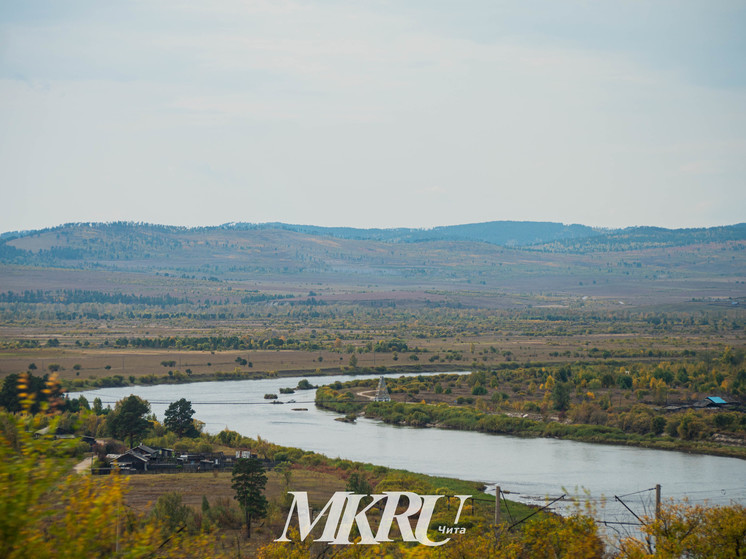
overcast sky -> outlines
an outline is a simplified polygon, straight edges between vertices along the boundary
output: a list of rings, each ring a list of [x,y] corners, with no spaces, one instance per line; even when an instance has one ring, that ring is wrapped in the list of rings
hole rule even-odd
[[[139,1],[0,1],[0,231],[46,227],[68,222],[128,220],[183,225],[213,225],[233,221],[376,227],[421,227],[498,220],[538,220],[612,227],[635,225],[698,227],[746,222],[746,3],[739,1],[624,1],[493,0]]]

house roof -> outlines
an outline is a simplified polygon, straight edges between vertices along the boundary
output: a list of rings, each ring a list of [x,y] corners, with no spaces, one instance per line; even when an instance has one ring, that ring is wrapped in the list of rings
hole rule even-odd
[[[148,458],[130,450],[113,460],[119,462],[130,462],[136,459],[143,462],[149,462]]]
[[[710,396],[705,399],[708,400],[716,404],[725,404],[727,403],[723,398],[714,396]]]
[[[156,454],[158,450],[149,447],[143,444],[141,444],[131,450],[146,454]]]

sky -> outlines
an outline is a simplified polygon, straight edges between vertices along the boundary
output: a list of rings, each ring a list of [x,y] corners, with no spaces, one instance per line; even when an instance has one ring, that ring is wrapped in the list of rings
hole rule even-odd
[[[7,0],[0,5],[0,231],[35,229],[71,222],[132,221],[197,226],[239,221],[362,227],[428,227],[498,220],[535,220],[613,227],[651,225],[674,228],[725,225],[746,221],[746,8],[743,1],[401,0],[210,0],[133,0],[118,2],[71,0]]]

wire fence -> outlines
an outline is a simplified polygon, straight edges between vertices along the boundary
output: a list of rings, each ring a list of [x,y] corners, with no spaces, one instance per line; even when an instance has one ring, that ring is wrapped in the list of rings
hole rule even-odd
[[[661,505],[673,502],[710,505],[735,504],[746,504],[746,485],[742,486],[729,486],[717,489],[695,490],[669,495],[664,495],[661,486],[647,488],[609,497],[596,497],[588,495],[548,495],[544,497],[544,506],[527,515],[517,516],[511,508],[508,496],[514,500],[520,499],[519,493],[499,489],[500,504],[507,515],[507,524],[509,530],[527,520],[536,513],[545,510],[562,515],[578,512],[591,515],[606,532],[609,545],[627,538],[647,538],[642,529],[646,523],[655,518]],[[490,500],[491,505],[495,507],[495,502]]]

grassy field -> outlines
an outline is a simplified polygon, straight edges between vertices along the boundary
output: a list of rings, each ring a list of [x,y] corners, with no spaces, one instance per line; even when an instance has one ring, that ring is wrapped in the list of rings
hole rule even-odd
[[[253,350],[195,351],[105,347],[80,347],[71,339],[60,338],[60,348],[0,348],[0,377],[25,371],[33,364],[37,371],[47,373],[54,369],[60,378],[70,385],[94,385],[97,380],[118,375],[128,384],[138,382],[141,377],[155,375],[162,382],[174,381],[173,373],[180,372],[193,380],[218,378],[216,373],[240,371],[247,378],[265,376],[269,374],[303,375],[323,373],[332,374],[349,370],[351,355],[355,356],[356,368],[374,370],[381,367],[392,370],[453,371],[495,367],[508,362],[558,364],[589,360],[593,361],[624,360],[630,362],[656,362],[682,356],[683,352],[719,353],[726,347],[742,347],[744,343],[742,331],[733,331],[715,335],[710,333],[684,332],[661,335],[611,334],[595,333],[566,336],[539,335],[531,336],[510,334],[502,335],[475,334],[433,339],[402,336],[408,347],[417,348],[417,353],[365,352],[365,345],[376,338],[345,340],[342,348],[334,348],[335,341],[326,342],[327,347],[317,350]],[[242,365],[236,359],[246,359],[247,365]]]
[[[226,545],[252,549],[256,549],[279,537],[283,529],[287,513],[287,491],[305,491],[308,495],[309,503],[314,510],[321,510],[333,493],[346,490],[346,480],[350,473],[347,468],[330,464],[308,467],[297,464],[293,466],[287,483],[285,477],[274,471],[267,472],[268,479],[265,494],[270,503],[269,516],[254,526],[252,540],[245,541],[240,527],[223,527],[213,538],[223,537]],[[191,474],[148,474],[130,475],[127,481],[128,491],[124,500],[130,509],[139,513],[150,514],[159,498],[174,493],[180,495],[182,504],[188,506],[198,515],[203,508],[205,499],[211,508],[222,507],[235,508],[234,492],[231,486],[231,472],[208,472]],[[467,505],[464,516],[489,523],[494,516],[494,498],[480,493],[479,484],[448,478],[431,477],[420,474],[398,473],[379,467],[377,480],[391,474],[407,476],[413,488],[418,485],[424,491],[446,490],[450,494],[473,495],[477,500]],[[512,515],[521,518],[531,514],[534,509],[512,501],[509,505],[502,504],[506,515],[509,506]],[[447,514],[449,508],[442,501],[436,510],[436,514]],[[374,510],[369,515],[374,522],[380,512]]]
[[[225,472],[136,475],[129,476],[129,492],[126,498],[127,505],[141,512],[149,512],[158,498],[170,492],[178,492],[182,497],[182,502],[197,509],[201,507],[204,496],[211,504],[222,500],[233,500],[235,492],[231,487],[231,472]],[[265,495],[269,501],[281,501],[288,490],[293,491],[307,491],[309,495],[309,503],[316,507],[321,507],[335,491],[345,491],[345,480],[338,475],[310,470],[297,469],[292,472],[291,482],[287,489],[281,475],[275,472],[269,471]]]

